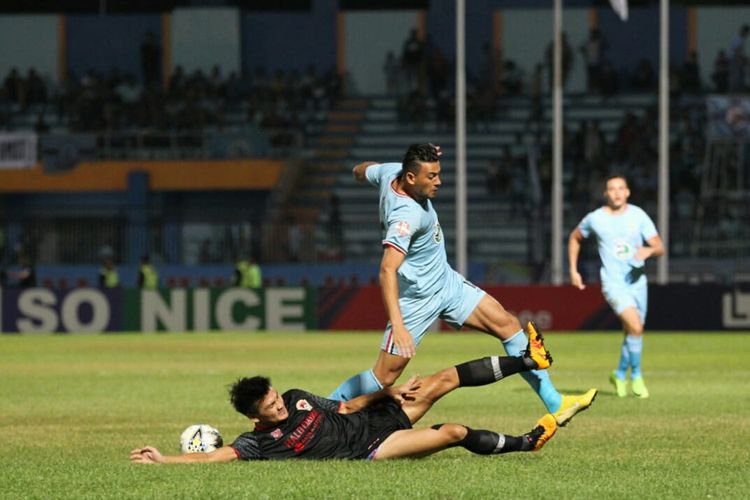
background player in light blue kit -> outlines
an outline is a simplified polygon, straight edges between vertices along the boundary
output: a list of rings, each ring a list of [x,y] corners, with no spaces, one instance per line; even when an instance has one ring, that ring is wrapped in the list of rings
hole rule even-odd
[[[596,236],[601,264],[600,274],[603,296],[621,319],[625,335],[623,340],[618,368],[611,375],[610,380],[621,398],[627,395],[627,372],[630,368],[632,392],[643,399],[649,396],[641,371],[641,361],[644,325],[647,311],[647,280],[643,264],[646,259],[663,255],[665,248],[652,220],[641,208],[627,203],[630,193],[626,178],[621,175],[612,175],[606,180],[605,205],[586,215],[569,237],[568,254],[571,283],[582,291],[585,287],[577,266],[582,241],[592,234]]]
[[[426,331],[438,317],[456,327],[467,326],[494,336],[501,340],[508,355],[519,356],[526,347],[527,341],[518,319],[506,311],[498,301],[465,279],[448,265],[442,230],[430,200],[435,197],[441,184],[440,175],[439,148],[431,144],[417,144],[409,147],[402,163],[387,163],[363,162],[354,167],[353,174],[358,182],[368,182],[379,189],[379,206],[384,250],[380,268],[380,281],[384,304],[389,320],[378,357],[373,368],[355,375],[344,382],[330,395],[331,399],[346,400],[393,385],[409,362]],[[559,425],[565,425],[576,413],[589,407],[596,395],[595,388],[580,396],[563,396],[556,390],[546,371],[535,370],[524,374],[527,381],[538,394]],[[537,336],[530,323],[527,328],[530,338]]]

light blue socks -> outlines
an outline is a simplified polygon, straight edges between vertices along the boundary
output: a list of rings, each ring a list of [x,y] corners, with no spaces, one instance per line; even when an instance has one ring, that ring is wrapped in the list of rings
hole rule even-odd
[[[638,336],[626,335],[624,343],[627,348],[629,359],[629,363],[631,370],[631,378],[636,378],[641,377],[641,356],[643,345],[643,336]]]
[[[559,410],[562,400],[562,396],[557,390],[552,383],[549,375],[546,370],[521,371],[521,375],[538,395],[541,399],[550,413],[553,413]],[[519,330],[514,336],[502,342],[506,352],[509,356],[513,356],[517,357],[522,356],[522,352],[526,349],[528,342],[523,330]]]
[[[628,369],[630,365],[630,357],[627,342],[627,336],[624,336],[621,346],[621,353],[619,362],[618,367],[615,372],[616,377],[621,380],[626,380],[627,374]]]
[[[358,396],[375,392],[383,388],[371,369],[355,375],[345,381],[334,391],[327,398],[340,401],[348,401]]]

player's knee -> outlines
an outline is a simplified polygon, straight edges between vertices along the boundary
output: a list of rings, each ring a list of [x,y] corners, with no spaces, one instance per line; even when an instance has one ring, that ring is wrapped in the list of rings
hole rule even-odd
[[[400,374],[395,372],[389,371],[381,375],[379,374],[377,377],[379,381],[383,388],[389,387],[393,385],[398,378]]]
[[[452,423],[443,424],[439,429],[439,430],[445,438],[447,443],[453,444],[461,442],[466,436],[468,431],[463,425]]]

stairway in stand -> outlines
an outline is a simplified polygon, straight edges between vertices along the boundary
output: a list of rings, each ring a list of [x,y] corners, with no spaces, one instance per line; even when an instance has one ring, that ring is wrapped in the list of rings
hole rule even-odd
[[[332,248],[328,228],[328,208],[339,174],[352,169],[351,151],[366,115],[370,100],[359,98],[346,98],[339,101],[328,113],[326,122],[322,127],[320,133],[310,139],[308,148],[312,153],[310,157],[304,160],[295,189],[287,204],[285,212],[287,222],[293,221],[300,226],[304,235],[303,242],[305,260],[333,260],[338,258],[340,250]]]

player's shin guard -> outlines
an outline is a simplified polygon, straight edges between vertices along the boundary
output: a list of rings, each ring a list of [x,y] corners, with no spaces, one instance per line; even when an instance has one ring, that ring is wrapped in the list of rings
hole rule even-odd
[[[516,373],[529,369],[525,362],[525,358],[513,357],[509,357],[491,356],[456,365],[460,387],[479,386],[489,384]]]
[[[538,395],[549,412],[553,413],[559,410],[562,400],[562,396],[557,390],[552,383],[549,375],[546,370],[523,371],[521,375]],[[506,352],[510,356],[520,357],[526,348],[528,342],[523,330],[519,330],[514,336],[502,342]]]
[[[341,401],[347,401],[364,394],[375,392],[383,388],[381,383],[377,379],[372,370],[367,370],[353,376],[345,381],[335,390],[328,396],[329,399]]]
[[[641,356],[643,344],[643,336],[626,335],[625,340],[628,352],[632,378],[636,378],[641,376]]]
[[[529,451],[524,449],[525,441],[522,437],[509,436],[491,431],[487,430],[476,430],[466,427],[467,433],[464,439],[455,444],[455,446],[461,446],[473,453],[483,455],[498,454],[516,451]],[[438,430],[443,424],[439,424],[431,427]]]

